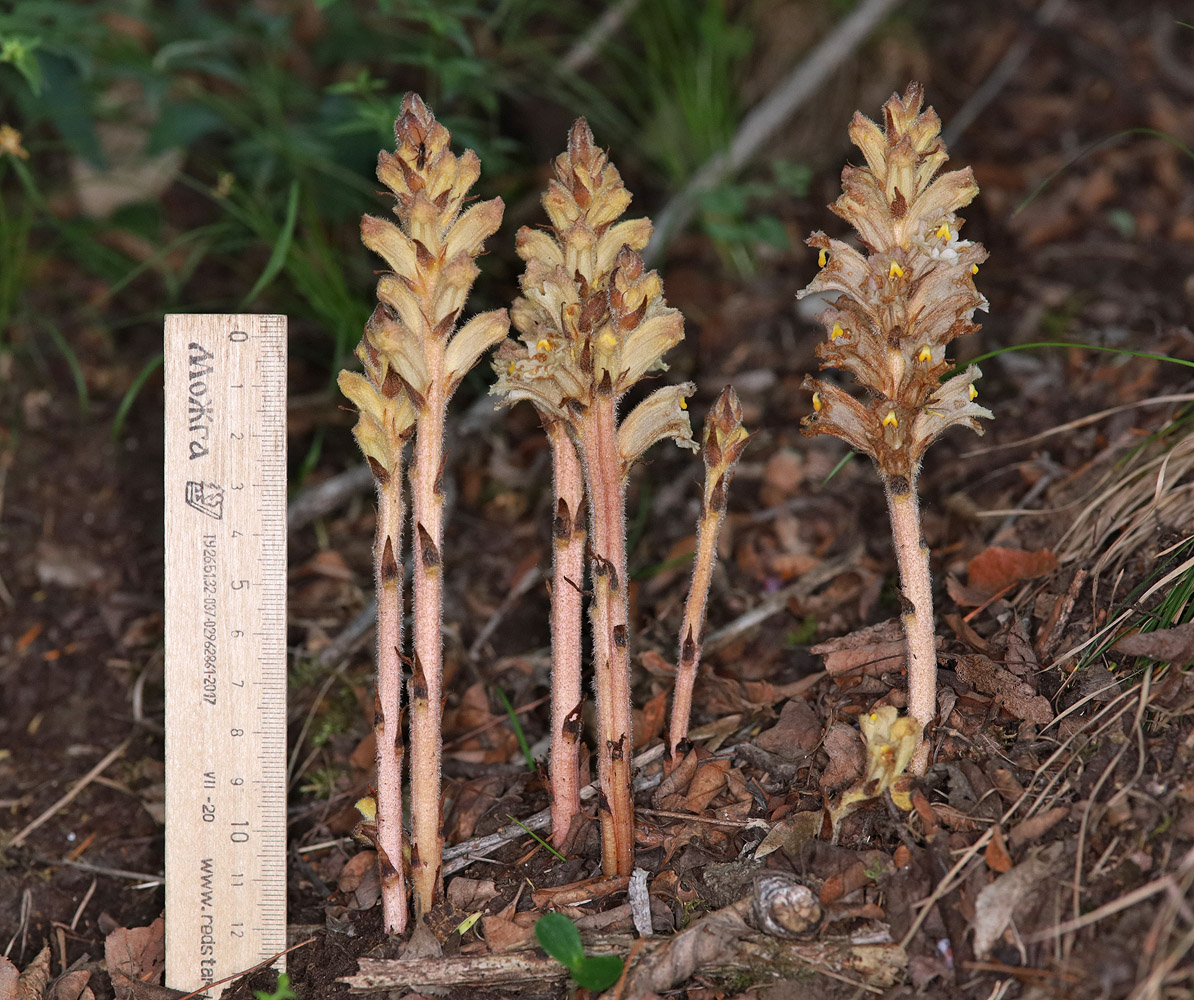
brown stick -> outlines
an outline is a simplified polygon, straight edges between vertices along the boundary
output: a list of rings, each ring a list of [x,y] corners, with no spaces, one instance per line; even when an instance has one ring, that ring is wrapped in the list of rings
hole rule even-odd
[[[552,841],[559,848],[567,837],[572,820],[580,811],[579,784],[579,755],[582,724],[580,714],[582,699],[582,596],[585,532],[581,511],[583,502],[583,473],[575,447],[562,421],[552,420],[545,425],[552,448],[556,505],[553,525],[554,561],[551,601],[552,667],[552,718],[550,775],[552,795]]]
[[[374,549],[375,580],[378,612],[377,643],[378,669],[374,726],[377,766],[377,843],[381,865],[383,916],[384,926],[389,933],[400,934],[405,931],[407,912],[403,863],[403,832],[401,698],[402,678],[401,661],[403,604],[402,597],[403,573],[399,557],[405,509],[402,488],[401,468],[399,463],[396,473],[377,483],[379,502]]]

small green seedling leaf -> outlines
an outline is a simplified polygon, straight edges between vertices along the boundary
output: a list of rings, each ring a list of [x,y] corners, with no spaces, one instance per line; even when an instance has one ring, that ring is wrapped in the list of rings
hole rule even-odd
[[[559,913],[547,913],[535,923],[535,935],[540,945],[548,954],[570,970],[574,970],[586,957],[578,930],[570,919]]]
[[[611,955],[589,956],[585,954],[579,933],[571,920],[559,913],[547,913],[535,923],[535,935],[540,945],[549,955],[568,968],[574,981],[583,988],[597,992],[607,989],[615,983],[621,975],[623,967],[623,959]]]
[[[622,974],[623,960],[615,955],[601,955],[599,956],[587,956],[572,972],[572,977],[579,986],[594,992],[601,992],[613,986]]]
[[[297,994],[291,989],[289,977],[287,973],[281,973],[278,977],[276,990],[272,993],[254,990],[254,994],[257,1000],[297,1000]]]

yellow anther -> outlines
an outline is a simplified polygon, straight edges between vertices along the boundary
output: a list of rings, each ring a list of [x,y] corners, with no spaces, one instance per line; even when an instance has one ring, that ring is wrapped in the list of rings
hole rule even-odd
[[[830,333],[831,342],[844,335],[844,331],[840,324],[841,323],[835,323]]]
[[[928,345],[923,345],[918,354],[917,358],[918,362],[927,363],[932,360],[932,351]]]
[[[828,251],[823,248],[819,250],[818,261],[818,267],[824,268],[828,260]]]
[[[516,368],[516,363],[513,361],[511,361],[508,366],[508,375],[514,375]]]
[[[951,239],[951,231],[946,223],[943,222],[935,234],[937,238],[947,240]]]
[[[889,272],[889,278],[902,278],[904,275],[904,271],[900,265],[895,261],[893,260],[890,265]]]
[[[972,275],[977,275],[979,269],[977,264],[972,264],[971,271]]]
[[[618,347],[618,339],[612,332],[605,332],[597,340],[597,347],[601,350],[607,352],[611,352]]]
[[[812,404],[815,412],[819,412],[822,408],[822,403],[819,392],[815,391],[812,396]]]
[[[687,403],[685,398],[681,397],[679,402],[680,410],[687,410]]]
[[[893,410],[887,413],[882,422],[883,427],[890,426],[894,428],[899,428],[898,420]]]
[[[878,717],[877,713],[871,713],[870,716],[870,720],[872,723],[877,721]]]
[[[978,391],[973,384],[970,384],[968,388],[969,399],[972,401],[976,399],[978,395]]]
[[[552,348],[551,342],[545,338],[539,340],[536,345],[536,352],[550,352]]]

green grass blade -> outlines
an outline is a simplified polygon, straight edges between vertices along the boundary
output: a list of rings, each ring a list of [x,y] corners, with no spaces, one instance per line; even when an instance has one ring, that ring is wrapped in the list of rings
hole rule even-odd
[[[110,436],[112,440],[118,440],[122,433],[126,419],[141,390],[151,375],[163,365],[164,357],[160,351],[156,356],[150,359],[134,378],[121,400],[112,421]]]
[[[242,308],[248,306],[277,276],[285,266],[293,241],[298,214],[300,195],[300,184],[297,179],[292,181],[290,186],[285,218],[267,264],[253,286],[241,301]]]
[[[507,714],[514,732],[521,748],[529,770],[535,771],[535,763],[523,730],[512,705],[505,693],[500,687],[496,687],[495,691]]]

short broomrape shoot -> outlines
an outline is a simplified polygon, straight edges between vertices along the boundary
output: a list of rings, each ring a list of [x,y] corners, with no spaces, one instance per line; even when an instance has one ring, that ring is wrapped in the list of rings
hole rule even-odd
[[[865,254],[818,231],[807,242],[818,249],[820,273],[799,295],[835,290],[843,293],[820,317],[830,336],[816,346],[822,368],[848,370],[867,389],[869,400],[863,403],[832,384],[808,377],[804,386],[813,391],[813,411],[804,421],[805,435],[831,434],[873,459],[885,488],[901,582],[908,661],[910,715],[927,730],[936,713],[936,660],[929,553],[921,532],[916,478],[926,449],[947,427],[962,423],[982,434],[978,418],[993,415],[975,402],[977,366],[942,383],[941,376],[951,368],[945,352],[954,338],[978,330],[973,314],[988,305],[972,281],[987,254],[981,245],[958,238],[963,221],[956,213],[979,192],[969,168],[937,175],[948,157],[940,135],[940,121],[932,108],[922,112],[923,88],[912,82],[903,96],[894,95],[886,102],[883,128],[856,112],[849,134],[862,153],[867,166],[844,168],[843,195],[830,207],[857,230]],[[922,774],[927,765],[928,743],[922,741],[911,762],[910,770]]]
[[[728,489],[734,467],[746,445],[749,436],[742,425],[740,403],[734,390],[727,386],[715,401],[706,418],[703,451],[706,472],[692,577],[679,639],[679,655],[669,730],[669,748],[674,757],[680,743],[686,739],[690,719],[693,688],[699,665],[707,601],[720,530],[725,514]]]
[[[683,338],[683,316],[665,304],[660,276],[645,269],[639,252],[646,246],[652,229],[649,219],[619,220],[632,199],[606,154],[596,147],[588,124],[580,118],[570,130],[567,150],[554,161],[554,176],[542,201],[551,222],[546,231],[524,228],[517,235],[517,251],[527,264],[520,281],[523,295],[512,305],[511,320],[521,339],[505,341],[496,355],[497,392],[510,401],[528,399],[548,421],[559,421],[577,447],[588,499],[593,597],[590,610],[593,633],[603,869],[607,875],[629,876],[634,859],[631,753],[630,633],[624,508],[627,476],[632,463],[655,442],[668,438],[696,450],[683,400],[695,389],[690,383],[657,388],[619,422],[618,406],[623,395],[647,373],[665,368],[660,358]],[[575,687],[560,687],[569,692],[553,710],[553,747],[562,735],[562,726],[575,726]],[[552,640],[574,643],[573,637],[556,635]]]
[[[363,414],[356,435],[379,483],[379,541],[385,524],[385,543],[377,545],[379,615],[378,754],[378,838],[383,868],[383,906],[387,930],[400,934],[406,921],[402,882],[399,717],[400,617],[401,450],[413,423],[416,434],[411,470],[414,582],[410,736],[412,833],[411,864],[415,913],[420,919],[432,905],[439,885],[442,857],[440,802],[443,509],[442,475],[444,425],[449,398],[483,353],[506,336],[509,321],[505,309],[477,315],[456,332],[456,325],[478,270],[474,259],[502,221],[503,205],[500,198],[463,208],[480,171],[479,158],[470,150],[458,157],[450,151],[450,135],[416,94],[407,94],[395,127],[396,151],[379,155],[377,176],[393,195],[396,223],[369,215],[362,218],[362,240],[389,264],[376,285],[379,303],[367,324],[358,354],[366,365],[366,376],[342,375],[341,386]],[[394,619],[381,622],[383,597]],[[386,490],[393,490],[399,503],[386,500]],[[383,757],[388,775],[383,790]]]

